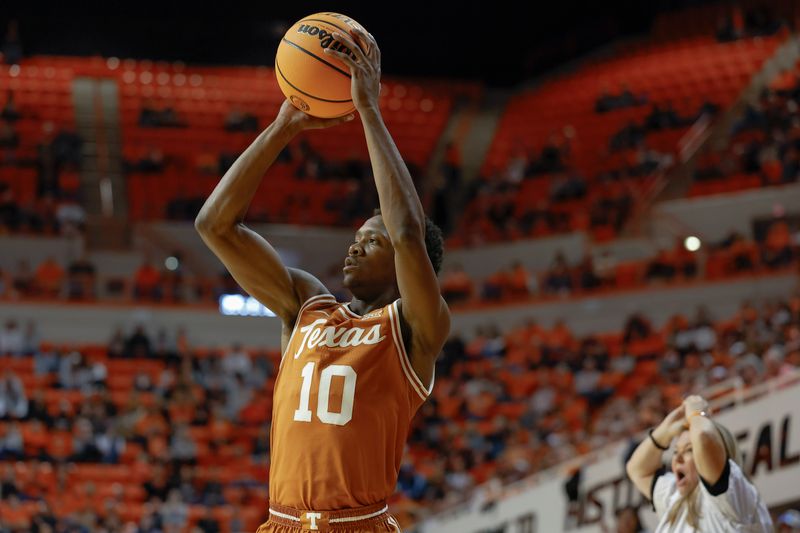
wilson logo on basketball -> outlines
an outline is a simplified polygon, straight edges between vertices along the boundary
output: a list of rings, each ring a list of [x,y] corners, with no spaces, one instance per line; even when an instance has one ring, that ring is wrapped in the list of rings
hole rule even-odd
[[[304,111],[309,111],[310,107],[305,101],[295,95],[291,95],[290,98],[291,101],[295,106]]]
[[[333,326],[322,328],[317,326],[326,323],[326,319],[319,319],[306,326],[300,328],[300,332],[305,336],[293,357],[297,360],[304,349],[312,349],[316,347],[345,347],[377,344],[387,338],[381,334],[380,324],[376,324],[368,330],[356,327],[350,328],[337,328]]]
[[[338,51],[347,55],[355,59],[356,57],[354,53],[346,46],[334,38],[332,34],[325,30],[313,25],[307,24],[300,24],[297,30],[297,33],[303,33],[312,36],[318,37],[320,41],[320,45],[323,49],[330,48],[335,51]]]

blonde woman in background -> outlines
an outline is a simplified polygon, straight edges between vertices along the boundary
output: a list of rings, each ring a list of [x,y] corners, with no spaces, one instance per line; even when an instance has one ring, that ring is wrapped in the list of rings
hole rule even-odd
[[[742,458],[735,439],[728,429],[710,418],[707,402],[701,396],[690,396],[681,405],[666,416],[659,426],[650,431],[649,436],[637,447],[626,466],[628,475],[639,491],[651,500],[659,520],[654,533],[724,532],[773,532],[773,526],[769,513],[756,488],[742,472]],[[671,462],[671,472],[665,472],[661,457],[675,439],[675,447]]]

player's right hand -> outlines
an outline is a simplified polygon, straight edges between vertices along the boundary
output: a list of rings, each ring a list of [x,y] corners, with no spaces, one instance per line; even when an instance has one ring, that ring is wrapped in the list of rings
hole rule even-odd
[[[325,119],[311,116],[298,109],[287,100],[282,103],[275,122],[290,129],[295,133],[306,130],[313,129],[322,129],[334,126],[353,120],[355,114],[351,114],[341,117]]]

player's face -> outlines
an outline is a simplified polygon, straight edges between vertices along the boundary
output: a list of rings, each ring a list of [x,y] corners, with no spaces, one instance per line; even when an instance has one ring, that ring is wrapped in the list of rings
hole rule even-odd
[[[671,462],[672,470],[676,477],[676,485],[679,492],[683,497],[688,494],[697,486],[699,479],[693,457],[692,446],[688,430],[681,433],[677,442],[676,449]]]
[[[396,282],[393,247],[380,215],[367,220],[355,234],[354,242],[350,245],[343,270],[344,276],[343,285],[348,288],[369,287],[375,287],[380,288]]]

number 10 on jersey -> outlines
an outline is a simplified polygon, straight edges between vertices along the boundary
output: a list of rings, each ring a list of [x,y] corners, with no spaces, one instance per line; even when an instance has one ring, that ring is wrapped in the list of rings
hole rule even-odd
[[[316,413],[318,419],[323,423],[342,426],[347,424],[352,418],[353,406],[357,374],[352,367],[344,365],[330,365],[321,372],[318,393],[318,403]],[[301,422],[312,422],[312,412],[309,407],[310,399],[310,393],[316,362],[308,362],[303,368],[301,375],[303,380],[300,393],[300,407],[294,412],[294,420]],[[344,383],[342,395],[341,410],[337,413],[328,411],[331,383],[333,376],[339,376],[344,378]]]

